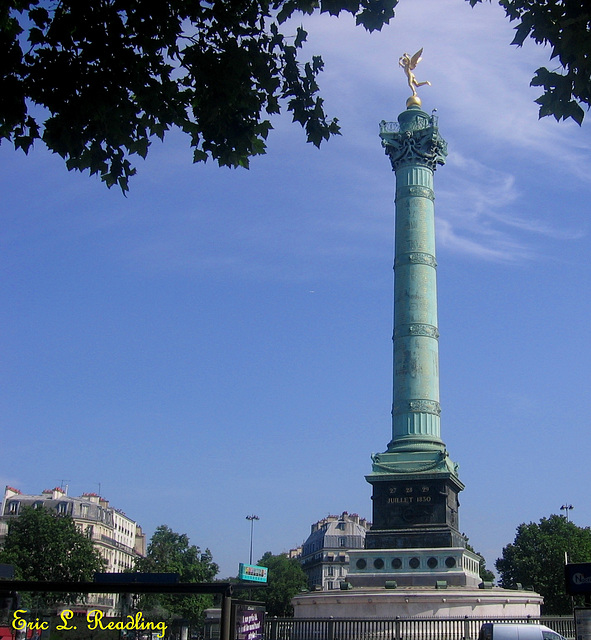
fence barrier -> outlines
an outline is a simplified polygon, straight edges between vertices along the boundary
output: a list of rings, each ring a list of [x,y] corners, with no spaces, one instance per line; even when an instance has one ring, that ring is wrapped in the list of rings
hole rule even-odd
[[[575,636],[574,620],[571,616],[559,617],[542,616],[540,617],[514,618],[420,618],[370,619],[317,619],[267,618],[265,626],[265,640],[477,640],[481,625],[486,622],[503,622],[544,624],[569,640],[573,640]]]

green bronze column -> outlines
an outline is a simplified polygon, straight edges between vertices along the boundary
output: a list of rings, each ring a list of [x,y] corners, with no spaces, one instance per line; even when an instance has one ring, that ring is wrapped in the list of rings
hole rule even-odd
[[[439,133],[437,119],[421,110],[417,99],[409,99],[410,106],[399,115],[397,123],[382,122],[380,126],[380,138],[396,175],[394,318],[394,351],[392,437],[386,453],[374,457],[374,472],[384,470],[416,472],[439,468],[454,469],[447,457],[445,446],[441,439],[440,420],[437,295],[433,177],[436,166],[445,162],[448,147]]]
[[[373,486],[373,526],[366,538],[366,548],[381,549],[463,547],[466,543],[458,528],[458,494],[464,487],[457,476],[457,465],[450,459],[441,437],[439,385],[439,335],[437,317],[437,267],[435,245],[434,194],[433,179],[436,166],[444,164],[448,146],[439,133],[437,118],[424,112],[416,92],[417,83],[412,71],[420,59],[419,52],[412,57],[405,55],[399,61],[406,71],[413,94],[395,123],[381,122],[380,137],[396,177],[394,312],[393,348],[394,352],[392,424],[392,436],[386,451],[372,456],[372,472],[366,478]]]
[[[388,451],[421,449],[442,451],[443,445],[440,436],[440,422],[437,305],[433,175],[436,165],[445,161],[446,144],[439,134],[436,121],[414,105],[401,114],[395,131],[386,123],[382,123],[381,138],[396,175],[395,269],[394,304],[394,367],[392,440],[388,447]]]

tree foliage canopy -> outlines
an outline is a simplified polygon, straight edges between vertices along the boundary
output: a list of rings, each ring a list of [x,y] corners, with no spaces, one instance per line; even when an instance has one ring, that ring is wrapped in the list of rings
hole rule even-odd
[[[172,125],[189,135],[195,162],[211,158],[225,166],[248,166],[250,157],[264,152],[267,135],[272,126],[267,116],[280,112],[280,100],[304,128],[309,141],[317,145],[339,131],[337,121],[326,117],[315,78],[324,65],[318,55],[301,65],[297,57],[307,34],[301,27],[286,35],[279,27],[296,12],[310,14],[319,8],[316,0],[163,0],[153,3],[138,0],[62,0],[55,2],[40,0],[9,0],[0,6],[0,138],[11,139],[16,147],[27,151],[35,139],[41,138],[48,148],[64,157],[68,168],[99,173],[108,186],[117,183],[125,190],[129,178],[135,172],[128,159],[133,153],[145,157],[153,135],[161,138]],[[397,0],[322,0],[320,11],[338,15],[342,10],[356,15],[357,22],[371,30],[378,28],[391,17]],[[48,116],[41,127],[34,104],[44,107]]]
[[[61,515],[44,508],[25,507],[19,516],[10,520],[3,548],[0,552],[0,562],[15,566],[15,579],[34,581],[62,581],[69,582],[92,581],[95,572],[104,571],[104,560],[93,546],[92,540],[80,531],[70,516]],[[46,598],[47,603],[54,601],[74,603],[79,596],[73,594],[57,594],[53,597]]]
[[[213,159],[223,166],[248,167],[250,158],[265,152],[265,141],[272,126],[269,117],[286,107],[315,146],[340,131],[337,120],[326,115],[316,79],[324,64],[318,55],[303,63],[299,56],[307,35],[303,28],[285,24],[291,17],[318,12],[336,15],[349,12],[368,31],[378,30],[392,18],[399,0],[161,0],[152,3],[138,0],[8,0],[0,4],[0,138],[27,152],[36,139],[64,158],[67,168],[99,174],[108,186],[117,184],[126,192],[129,178],[136,172],[129,159],[135,154],[145,158],[152,139],[175,127],[188,135],[195,162]],[[499,0],[510,19],[518,22],[514,44],[522,44],[527,37],[549,46],[566,74],[539,68],[531,83],[545,88],[539,100],[541,116],[552,114],[558,119],[570,117],[581,123],[584,113],[578,103],[591,104],[591,39],[589,35],[591,8],[581,0]],[[483,0],[468,0],[472,6]]]
[[[570,118],[581,124],[585,115],[581,104],[591,107],[591,5],[584,0],[547,0],[543,3],[538,0],[498,0],[509,19],[517,22],[513,44],[521,46],[528,37],[532,38],[536,43],[550,46],[551,59],[557,59],[564,73],[542,67],[537,70],[530,84],[542,87],[544,92],[535,102],[540,105],[539,117],[552,115],[558,120]],[[469,0],[472,6],[483,0]]]
[[[291,601],[294,596],[307,586],[307,577],[303,570],[299,561],[294,558],[288,558],[286,554],[274,555],[270,552],[266,552],[257,564],[268,568],[268,587],[256,595],[266,603],[266,610],[269,615],[281,617],[289,617],[293,615],[293,608]]]
[[[519,582],[525,587],[531,586],[537,592],[544,597],[543,613],[549,615],[572,614],[572,598],[566,594],[564,572],[565,552],[570,562],[591,562],[591,529],[579,527],[562,516],[552,515],[548,518],[542,518],[539,523],[519,524],[514,542],[504,547],[501,558],[496,561],[496,567],[500,576],[500,586],[506,588],[515,588]]]
[[[213,581],[218,572],[218,565],[213,562],[211,552],[207,548],[203,553],[198,546],[191,545],[187,535],[177,533],[165,525],[160,525],[156,530],[151,538],[145,558],[137,559],[133,570],[140,572],[169,573],[179,573],[181,582],[209,582]],[[208,595],[182,595],[161,594],[145,597],[142,606],[151,609],[158,607],[166,610],[172,616],[176,616],[193,621],[199,620],[205,608],[213,606],[213,598]]]

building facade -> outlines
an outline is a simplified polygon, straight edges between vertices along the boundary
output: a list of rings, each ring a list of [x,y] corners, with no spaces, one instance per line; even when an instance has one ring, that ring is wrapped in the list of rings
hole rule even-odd
[[[310,589],[327,591],[340,588],[341,583],[345,582],[349,566],[349,557],[348,550],[353,549],[360,549],[364,547],[365,536],[371,525],[367,520],[356,514],[350,514],[343,512],[340,516],[330,515],[311,525],[311,533],[302,546],[300,560],[303,569],[307,575]]]
[[[119,573],[132,568],[136,559],[145,556],[146,548],[146,539],[140,525],[129,517],[122,511],[111,506],[109,502],[95,493],[86,493],[78,497],[67,496],[67,489],[57,488],[43,491],[39,494],[24,494],[18,489],[6,486],[0,510],[0,548],[7,534],[10,521],[19,516],[24,507],[44,508],[60,514],[71,516],[79,529],[91,539],[96,550],[101,554],[106,563],[105,572]],[[116,598],[112,595],[104,594],[88,595],[87,606],[94,608],[100,608],[109,611],[116,607]]]

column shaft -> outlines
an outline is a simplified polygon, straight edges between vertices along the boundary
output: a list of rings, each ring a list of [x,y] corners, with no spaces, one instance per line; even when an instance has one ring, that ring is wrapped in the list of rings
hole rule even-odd
[[[402,440],[418,440],[440,444],[439,367],[438,358],[437,300],[433,188],[433,171],[430,167],[405,164],[396,168],[395,284],[394,289],[394,373],[393,396],[393,436],[390,448]]]

